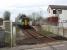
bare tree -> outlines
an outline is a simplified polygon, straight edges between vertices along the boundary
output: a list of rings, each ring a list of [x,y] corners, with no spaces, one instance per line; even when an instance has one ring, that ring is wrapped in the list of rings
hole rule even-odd
[[[5,11],[4,14],[4,20],[10,20],[10,12],[9,11]]]

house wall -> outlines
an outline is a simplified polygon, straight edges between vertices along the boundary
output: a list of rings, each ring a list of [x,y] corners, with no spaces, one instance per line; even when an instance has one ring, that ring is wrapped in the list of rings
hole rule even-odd
[[[53,14],[53,11],[49,6],[48,11],[48,16],[50,17],[54,16],[54,17],[58,16],[59,18],[59,22],[61,22],[63,20],[67,20],[67,10],[62,10],[62,14]],[[63,27],[67,27],[66,24],[67,26],[67,22],[65,23],[63,23]],[[61,23],[59,23],[59,26],[62,27]],[[50,14],[49,12],[50,10]]]
[[[53,8],[52,10],[49,6],[48,11],[49,16],[48,14],[49,17],[54,16],[54,17],[59,15],[57,14],[53,14]]]
[[[67,10],[62,10],[62,14],[59,15],[60,18],[67,19]]]
[[[58,24],[58,17],[51,16],[53,17],[48,17],[48,19],[47,19],[49,24],[52,25],[53,25],[57,26]]]
[[[53,15],[53,11],[49,6],[48,11],[48,15],[49,17]]]
[[[67,20],[67,10],[62,10],[62,14],[59,15],[60,19],[59,21],[62,22],[62,20]],[[65,23],[63,23],[63,27],[67,27],[67,22]],[[60,24],[61,26],[61,23]]]

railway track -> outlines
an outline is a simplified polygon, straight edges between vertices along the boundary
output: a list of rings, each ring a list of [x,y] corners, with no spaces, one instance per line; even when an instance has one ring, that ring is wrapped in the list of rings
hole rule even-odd
[[[26,32],[27,36],[33,38],[39,42],[39,43],[43,43],[48,42],[57,41],[55,39],[45,36],[44,36],[37,32],[33,29],[25,29],[24,31]],[[34,41],[34,40],[33,39],[33,41]]]
[[[22,31],[28,38],[32,38],[32,37],[27,31],[23,29]]]
[[[50,37],[45,36],[37,32],[34,28],[29,28],[31,29],[21,29],[24,34],[25,34],[26,38],[24,39],[19,39],[19,41],[17,41],[17,45],[24,45],[27,44],[25,45],[29,44],[27,45],[34,44],[38,44],[51,42],[56,41],[56,40]]]
[[[40,35],[40,37],[47,38],[55,41],[56,39],[43,35],[42,34],[35,31],[36,33]]]

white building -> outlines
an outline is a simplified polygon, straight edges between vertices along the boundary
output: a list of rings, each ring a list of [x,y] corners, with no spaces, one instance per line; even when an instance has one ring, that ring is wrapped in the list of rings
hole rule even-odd
[[[66,24],[67,26],[67,6],[63,5],[49,5],[47,10],[48,10],[49,17],[54,16],[55,17],[59,17],[59,22],[63,22],[63,26],[66,27],[67,27]],[[61,26],[61,25],[60,24],[60,26]]]
[[[48,9],[48,13],[49,17],[59,17],[58,22],[59,20],[58,26],[60,27],[55,27],[54,25],[54,28],[52,24],[52,27],[49,29],[51,30],[52,29],[53,32],[57,34],[60,35],[65,36],[63,37],[67,37],[67,6],[63,5],[49,5],[47,11]],[[56,28],[57,28],[57,29],[56,30]],[[56,33],[56,32],[57,32],[58,33]]]

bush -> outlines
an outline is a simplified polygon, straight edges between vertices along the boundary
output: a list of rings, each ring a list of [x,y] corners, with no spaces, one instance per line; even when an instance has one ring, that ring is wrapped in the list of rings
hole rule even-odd
[[[44,30],[40,31],[43,33],[40,34],[48,36],[49,35],[53,34],[54,33]]]

